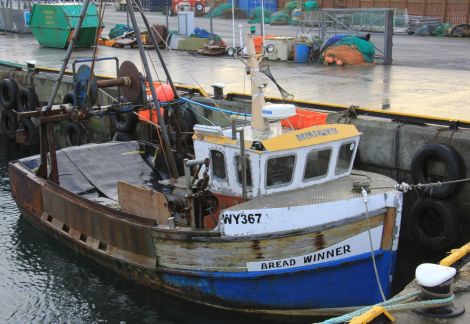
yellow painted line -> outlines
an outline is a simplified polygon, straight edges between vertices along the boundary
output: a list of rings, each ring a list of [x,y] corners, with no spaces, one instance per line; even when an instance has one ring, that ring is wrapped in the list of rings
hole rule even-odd
[[[144,154],[145,152],[146,151],[137,150],[135,151],[130,151],[122,153],[121,154],[121,155],[125,155],[138,154]]]
[[[461,248],[451,250],[450,255],[441,260],[439,264],[445,266],[451,266],[461,259],[463,258],[470,253],[470,242],[460,247]]]
[[[459,122],[466,123],[470,123],[470,120],[462,119],[447,118],[432,116],[417,114],[400,112],[390,111],[385,112],[381,109],[377,109],[364,107],[359,107],[354,110],[365,112],[375,113],[391,117],[393,116],[408,117],[424,119],[423,118],[433,121]],[[313,102],[301,100],[291,100],[290,102],[294,104],[316,105],[334,108],[340,108],[346,110],[350,108],[350,106],[343,105],[339,104],[335,104],[319,102]],[[231,92],[226,95],[228,95],[251,96],[248,94],[237,92]],[[281,98],[273,97],[266,97],[266,101],[269,101],[269,99],[281,100]],[[314,109],[312,108],[307,108],[308,109]],[[320,110],[322,108],[317,108]]]
[[[200,92],[202,96],[207,97],[209,97],[209,94],[201,87],[184,85],[182,84],[175,83],[176,88],[192,90],[196,90]],[[38,70],[42,71],[58,73],[60,72],[60,70],[55,68],[41,67],[37,67]],[[112,79],[115,78],[108,75],[96,74],[97,77],[105,79]],[[66,70],[65,73],[68,74],[73,74],[72,71]]]

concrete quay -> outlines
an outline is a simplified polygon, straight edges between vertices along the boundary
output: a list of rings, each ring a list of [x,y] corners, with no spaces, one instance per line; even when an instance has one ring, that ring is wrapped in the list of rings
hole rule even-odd
[[[287,62],[267,61],[275,78],[286,90],[294,95],[296,99],[310,101],[344,105],[355,105],[371,108],[465,120],[470,119],[467,107],[470,85],[470,79],[466,77],[470,68],[470,58],[467,54],[470,49],[470,39],[462,38],[449,38],[419,37],[404,35],[394,35],[393,66],[378,65],[357,67],[329,67],[317,64],[298,64]],[[225,57],[205,57],[186,52],[163,50],[163,55],[176,82],[201,86],[211,93],[210,84],[217,82],[226,83],[226,91],[248,92],[249,81],[244,72],[244,66],[239,60]],[[22,63],[29,60],[36,60],[38,65],[57,68],[61,66],[65,50],[41,47],[31,35],[0,34],[0,60]],[[129,60],[141,66],[137,49],[119,49],[99,46],[97,56],[118,56],[120,61]],[[126,13],[114,11],[113,6],[106,6],[105,21],[105,34],[117,23],[126,23]],[[214,31],[230,44],[232,36],[232,20],[213,19]],[[272,26],[267,25],[265,33],[294,36],[297,28],[293,26]],[[97,63],[96,72],[111,75],[115,73],[113,63]],[[147,17],[151,23],[165,24],[166,17],[160,13],[149,12]],[[155,76],[163,79],[164,75],[154,51],[148,51],[156,67]],[[76,49],[73,54],[73,58],[92,56],[92,49]],[[210,20],[206,18],[196,18],[196,26],[209,29]],[[270,83],[266,93],[271,96],[280,96],[274,84]],[[381,34],[373,34],[372,39],[379,48],[383,40]],[[169,30],[176,29],[176,17],[169,17]],[[246,20],[235,20],[235,26],[241,24],[248,26]]]

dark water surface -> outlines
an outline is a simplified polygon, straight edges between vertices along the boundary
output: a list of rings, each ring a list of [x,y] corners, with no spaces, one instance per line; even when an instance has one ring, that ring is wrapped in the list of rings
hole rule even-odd
[[[137,285],[103,268],[91,261],[69,250],[33,227],[22,218],[10,194],[7,166],[8,161],[31,154],[18,149],[16,145],[0,140],[0,323],[186,323],[263,323],[261,319],[220,311],[179,300]]]

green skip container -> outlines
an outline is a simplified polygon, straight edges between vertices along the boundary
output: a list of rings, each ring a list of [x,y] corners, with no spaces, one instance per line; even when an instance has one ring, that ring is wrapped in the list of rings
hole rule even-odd
[[[66,48],[72,37],[74,29],[81,12],[83,4],[67,3],[53,4],[39,3],[33,5],[30,21],[30,29],[40,45],[49,47],[60,48]],[[90,47],[94,45],[97,33],[101,34],[104,24],[100,23],[98,10],[94,4],[90,2],[74,47]]]

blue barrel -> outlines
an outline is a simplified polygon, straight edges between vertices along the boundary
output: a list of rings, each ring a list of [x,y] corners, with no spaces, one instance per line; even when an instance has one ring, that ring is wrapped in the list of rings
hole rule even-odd
[[[244,11],[248,16],[251,12],[251,11],[258,7],[261,7],[261,0],[237,0],[235,6]],[[269,10],[272,12],[276,12],[278,7],[277,0],[264,0],[263,2],[264,8]]]
[[[299,63],[306,63],[308,62],[308,58],[310,54],[310,52],[312,48],[310,45],[306,44],[297,44],[295,45],[294,56],[294,62]]]

